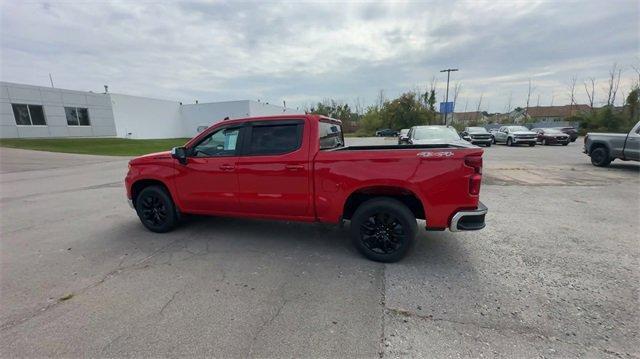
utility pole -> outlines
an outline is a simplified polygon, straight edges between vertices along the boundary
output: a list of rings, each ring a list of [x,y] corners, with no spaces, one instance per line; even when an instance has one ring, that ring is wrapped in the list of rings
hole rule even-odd
[[[446,89],[445,104],[448,103],[448,96],[449,86],[450,76],[450,72],[454,72],[459,70],[457,69],[446,69],[444,70],[439,71],[442,72],[447,72],[447,82]],[[444,119],[444,125],[446,125],[447,124],[447,120],[448,112],[445,111],[443,119]],[[448,105],[445,105],[445,109],[446,111],[446,106]]]

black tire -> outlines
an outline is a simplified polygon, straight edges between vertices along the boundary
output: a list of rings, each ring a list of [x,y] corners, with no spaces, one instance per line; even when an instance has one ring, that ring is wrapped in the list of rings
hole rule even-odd
[[[594,149],[590,152],[591,162],[594,166],[602,167],[607,167],[611,162],[611,158],[610,158],[608,149],[604,147],[598,147]]]
[[[509,136],[506,141],[506,145],[509,146],[514,146],[512,139]]]
[[[492,143],[495,144],[496,144],[496,140],[495,137],[492,137]]]
[[[549,144],[547,143],[546,139],[543,138],[541,144],[541,145],[545,145],[545,146]]]
[[[536,143],[534,141],[533,143],[529,143],[529,147],[535,147]]]
[[[165,189],[159,186],[150,186],[143,189],[138,195],[136,199],[136,211],[143,225],[152,232],[163,233],[171,231],[178,224],[178,216],[176,208],[170,196]]]
[[[486,143],[485,146],[487,147],[491,147],[491,143]]]
[[[566,143],[561,144],[564,146],[566,146],[568,145],[568,142]]]
[[[358,207],[351,219],[351,234],[352,242],[359,252],[369,259],[381,262],[395,262],[403,258],[414,243],[417,232],[417,225],[416,218],[406,205],[392,198],[381,197],[364,202]]]

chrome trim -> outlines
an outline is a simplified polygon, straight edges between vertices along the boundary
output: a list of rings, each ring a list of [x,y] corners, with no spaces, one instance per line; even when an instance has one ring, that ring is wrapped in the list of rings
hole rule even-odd
[[[462,231],[457,228],[458,223],[463,217],[468,216],[473,216],[484,215],[488,212],[488,208],[480,202],[477,210],[463,211],[457,212],[452,218],[449,228],[450,232],[455,232]]]
[[[128,203],[130,208],[135,210],[135,207],[134,207],[132,199],[127,199]]]

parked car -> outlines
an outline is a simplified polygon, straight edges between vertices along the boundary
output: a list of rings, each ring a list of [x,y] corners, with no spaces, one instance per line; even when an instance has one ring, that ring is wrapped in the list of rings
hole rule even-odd
[[[601,167],[607,167],[613,160],[618,159],[625,161],[640,161],[640,121],[627,134],[613,133],[587,133],[584,140],[584,148],[583,152],[590,156],[593,165]]]
[[[339,224],[344,220],[351,220],[350,234],[354,244],[361,253],[372,260],[387,262],[397,261],[404,256],[415,240],[418,219],[426,219],[426,229],[458,231],[477,230],[484,228],[487,209],[479,200],[482,171],[482,149],[472,145],[432,144],[399,147],[394,145],[345,147],[340,121],[317,115],[282,115],[231,120],[219,122],[186,143],[169,151],[146,155],[131,160],[125,180],[127,198],[145,227],[154,232],[167,232],[175,227],[183,214],[194,214]]]
[[[493,137],[491,133],[490,133],[483,127],[466,127],[460,134],[463,139],[474,144],[479,144],[487,146],[485,147],[490,147],[493,141]]]
[[[401,129],[400,134],[399,132],[398,143],[399,145],[406,144],[408,139],[408,136],[407,136],[410,129]]]
[[[537,133],[537,142],[543,145],[562,144],[560,145],[567,146],[570,141],[569,135],[555,128],[535,128],[530,131]]]
[[[535,146],[537,139],[537,134],[531,131],[527,128],[523,126],[512,125],[510,126],[504,126],[500,127],[498,131],[494,133],[494,143],[504,143],[509,146],[513,146],[519,144],[527,144],[531,147]]]
[[[390,129],[382,129],[377,131],[376,132],[376,136],[379,137],[396,137],[398,136],[398,132],[394,130]]]
[[[570,139],[571,142],[575,142],[578,136],[578,132],[575,127],[557,127],[559,130],[568,135],[569,135]]]
[[[454,128],[450,126],[438,125],[428,126],[415,126],[410,129],[408,136],[408,144],[452,144],[460,146],[471,146],[467,141],[463,140]]]

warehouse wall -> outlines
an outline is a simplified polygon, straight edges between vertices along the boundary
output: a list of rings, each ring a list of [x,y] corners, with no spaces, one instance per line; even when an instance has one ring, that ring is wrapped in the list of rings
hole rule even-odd
[[[161,100],[129,95],[115,94],[110,94],[111,103],[118,137],[136,139],[172,138],[183,137],[184,133],[182,122],[180,119],[180,104],[176,101]]]
[[[234,101],[210,103],[193,104],[183,105],[181,110],[181,114],[185,137],[193,137],[198,133],[197,129],[200,127],[208,127],[222,120],[226,117],[233,119],[238,118],[248,117],[250,113],[249,105],[249,101]]]
[[[115,136],[116,132],[114,120],[108,95],[77,91],[27,85],[4,82],[0,82],[0,137],[5,138],[63,137]],[[39,105],[43,107],[46,122],[45,126],[17,125],[11,103],[16,104]],[[64,107],[79,107],[88,109],[90,126],[70,126],[67,122]]]

